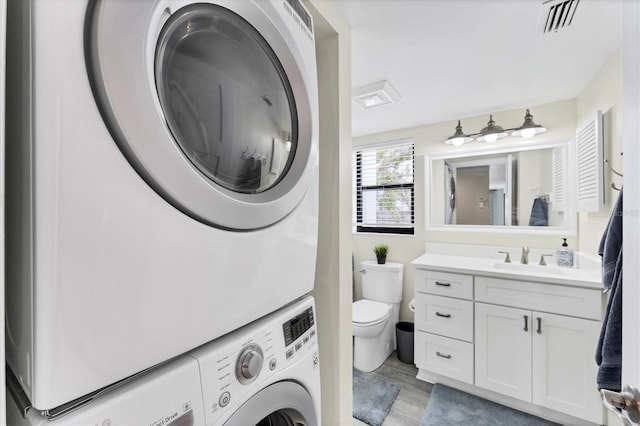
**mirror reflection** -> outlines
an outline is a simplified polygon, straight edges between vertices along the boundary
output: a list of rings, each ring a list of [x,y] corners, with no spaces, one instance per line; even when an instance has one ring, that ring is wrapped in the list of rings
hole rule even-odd
[[[432,159],[431,164],[431,225],[452,225],[555,228],[568,226],[567,221],[568,212],[564,209],[566,146],[555,146],[521,151],[486,154],[475,154],[463,157]]]

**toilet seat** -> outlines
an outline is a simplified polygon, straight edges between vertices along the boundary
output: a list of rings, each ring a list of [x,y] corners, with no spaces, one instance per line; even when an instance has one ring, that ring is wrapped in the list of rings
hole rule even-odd
[[[389,304],[363,299],[353,303],[352,310],[352,320],[354,325],[371,326],[384,322],[388,319],[391,306]]]

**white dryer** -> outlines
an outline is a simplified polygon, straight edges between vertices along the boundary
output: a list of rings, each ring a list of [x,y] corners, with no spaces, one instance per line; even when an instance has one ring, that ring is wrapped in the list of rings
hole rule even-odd
[[[146,0],[10,0],[8,8],[7,161],[7,361],[34,407],[45,411],[102,388],[221,336],[289,303],[313,289],[317,240],[318,188],[318,93],[312,17],[298,0]]]
[[[149,372],[101,395],[68,412],[49,419],[32,407],[24,413],[12,397],[8,400],[8,422],[13,425],[139,425],[162,426],[225,425],[287,425],[316,426],[321,424],[320,409],[320,375],[313,298],[306,297],[258,321]]]

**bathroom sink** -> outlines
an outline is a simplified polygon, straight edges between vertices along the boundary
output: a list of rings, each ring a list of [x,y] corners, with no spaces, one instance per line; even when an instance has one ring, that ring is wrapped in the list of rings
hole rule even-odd
[[[496,262],[492,265],[497,269],[501,269],[505,270],[518,271],[524,273],[548,274],[553,275],[564,275],[569,268],[563,268],[555,266],[542,266],[535,264],[507,263],[503,262]]]

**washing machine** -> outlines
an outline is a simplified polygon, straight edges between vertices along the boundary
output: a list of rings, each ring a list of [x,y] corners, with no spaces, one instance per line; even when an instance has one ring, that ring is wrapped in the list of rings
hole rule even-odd
[[[139,425],[162,426],[225,425],[304,425],[315,426],[321,424],[320,383],[318,352],[313,298],[305,297],[266,317],[212,342],[104,393],[81,406],[48,418],[36,409],[30,408],[23,413],[12,397],[8,399],[9,425]]]
[[[228,333],[303,296],[313,289],[317,242],[318,192],[318,98],[313,21],[300,0],[55,0],[10,0],[8,5],[7,68],[7,263],[6,330],[8,364],[33,406],[45,412],[103,388]]]
[[[14,426],[57,425],[62,426],[84,426],[91,425],[108,426],[115,425],[187,426],[204,425],[204,409],[202,402],[199,368],[194,359],[183,357],[164,364],[129,379],[110,389],[98,393],[78,406],[70,406],[51,415],[31,407],[24,407],[16,393],[10,392],[7,398],[7,424]]]
[[[319,359],[313,297],[307,296],[271,315],[240,330],[193,351],[189,355],[199,363],[202,384],[203,403],[206,425],[321,425],[321,403]]]

